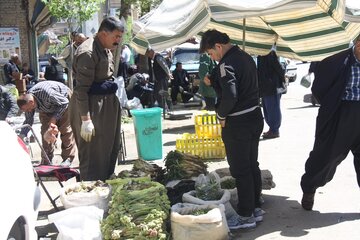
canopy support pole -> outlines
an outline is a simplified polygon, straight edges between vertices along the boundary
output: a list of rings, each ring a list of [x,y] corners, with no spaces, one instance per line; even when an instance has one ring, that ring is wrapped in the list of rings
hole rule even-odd
[[[243,18],[243,46],[242,47],[244,52],[245,50],[245,39],[246,35],[245,37],[246,31],[246,18]]]

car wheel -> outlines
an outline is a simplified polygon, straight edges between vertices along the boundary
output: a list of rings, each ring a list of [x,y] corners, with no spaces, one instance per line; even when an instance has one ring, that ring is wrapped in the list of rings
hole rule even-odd
[[[13,225],[7,238],[7,240],[25,240],[26,238],[25,227],[26,223],[23,217],[19,217]]]

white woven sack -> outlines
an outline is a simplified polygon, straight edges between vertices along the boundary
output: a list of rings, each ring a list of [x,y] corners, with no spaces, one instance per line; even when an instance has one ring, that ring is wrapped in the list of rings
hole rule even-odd
[[[94,190],[90,192],[74,192],[70,194],[65,193],[68,189],[76,187],[80,185],[81,183],[77,181],[77,183],[66,186],[65,187],[61,189],[60,195],[60,199],[65,209],[82,206],[95,206],[107,212],[108,208],[109,201],[111,197],[111,187],[109,184],[107,187],[104,191],[94,191]],[[90,184],[94,182],[82,182],[83,185],[84,184]]]
[[[227,224],[224,214],[224,205],[220,204],[221,205],[205,205],[185,204],[179,203],[172,206],[171,211],[171,222],[172,236],[174,240],[201,240],[206,239],[219,240],[223,240],[228,239],[228,234],[229,230]],[[213,209],[205,214],[196,216],[191,214],[192,212],[202,209]]]

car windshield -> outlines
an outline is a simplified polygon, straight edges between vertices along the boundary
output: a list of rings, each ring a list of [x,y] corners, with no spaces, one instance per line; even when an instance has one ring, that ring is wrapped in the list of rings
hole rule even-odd
[[[173,62],[174,63],[180,62],[183,64],[188,64],[199,63],[200,55],[197,49],[179,49],[174,53]]]

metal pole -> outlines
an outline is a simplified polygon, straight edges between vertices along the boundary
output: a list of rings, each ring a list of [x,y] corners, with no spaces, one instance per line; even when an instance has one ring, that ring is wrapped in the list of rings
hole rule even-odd
[[[246,18],[243,18],[243,51],[245,51],[245,41],[246,41],[245,39],[246,35],[245,37],[246,33]]]

